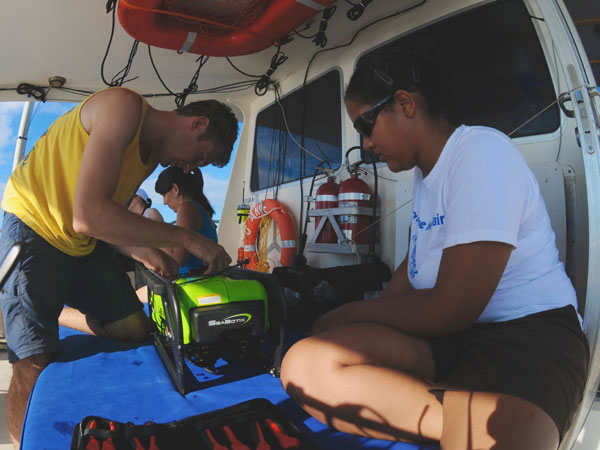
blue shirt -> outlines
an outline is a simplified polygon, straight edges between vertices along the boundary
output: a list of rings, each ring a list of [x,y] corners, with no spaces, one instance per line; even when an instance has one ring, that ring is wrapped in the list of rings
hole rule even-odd
[[[212,225],[212,223],[208,215],[204,210],[197,202],[191,201],[191,203],[195,205],[202,218],[203,224],[201,228],[195,231],[198,233],[216,242],[217,242],[217,234],[216,230]],[[193,255],[192,254],[183,267],[180,267],[179,274],[184,276],[188,274],[191,270],[204,266],[203,261],[199,258]]]

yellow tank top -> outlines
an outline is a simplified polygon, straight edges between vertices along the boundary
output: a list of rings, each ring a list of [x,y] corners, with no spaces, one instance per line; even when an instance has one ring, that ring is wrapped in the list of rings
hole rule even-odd
[[[11,176],[6,186],[1,207],[7,212],[14,214],[52,245],[70,256],[84,256],[92,252],[96,244],[96,239],[75,232],[73,228],[73,211],[75,190],[82,157],[89,137],[80,120],[80,111],[90,97],[75,108],[59,117],[36,142],[33,148],[19,164]],[[112,200],[124,205],[130,200],[143,180],[148,177],[157,166],[156,155],[152,152],[146,164],[141,161],[139,147],[140,132],[147,109],[147,102],[140,96],[142,103],[141,119],[135,136],[126,148],[122,163],[120,177]]]

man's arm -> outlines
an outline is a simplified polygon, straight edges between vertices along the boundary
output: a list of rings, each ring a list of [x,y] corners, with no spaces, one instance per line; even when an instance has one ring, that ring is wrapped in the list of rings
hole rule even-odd
[[[172,278],[177,276],[179,268],[178,264],[173,258],[163,251],[157,248],[145,247],[119,246],[113,245],[112,247],[120,253],[133,259],[141,263],[146,267],[166,278]]]
[[[90,135],[82,159],[75,193],[73,223],[75,231],[102,240],[111,244],[139,247],[183,247],[203,260],[209,267],[208,273],[215,272],[228,266],[231,260],[223,248],[205,237],[179,227],[164,223],[148,220],[129,211],[112,199],[117,186],[125,149],[136,133],[141,114],[141,102],[137,95],[129,91],[120,89],[106,91],[89,100],[82,110],[82,121]]]
[[[496,289],[510,257],[513,247],[504,243],[483,241],[453,246],[444,250],[435,286],[431,289],[413,290],[404,294],[393,294],[375,299],[348,303],[324,316],[314,324],[314,333],[345,324],[359,322],[371,322],[384,324],[415,336],[432,336],[450,334],[467,328],[474,323],[484,310]]]

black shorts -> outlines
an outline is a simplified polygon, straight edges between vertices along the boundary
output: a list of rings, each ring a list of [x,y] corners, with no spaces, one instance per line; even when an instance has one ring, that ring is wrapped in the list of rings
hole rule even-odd
[[[477,324],[465,331],[451,335],[428,339],[433,354],[436,376],[430,391],[443,401],[443,392],[447,390],[456,391],[491,392],[515,396],[533,403],[545,411],[556,423],[561,438],[571,424],[574,415],[582,398],[588,370],[589,356],[588,342],[581,329],[575,309],[571,305],[555,309],[504,322]]]

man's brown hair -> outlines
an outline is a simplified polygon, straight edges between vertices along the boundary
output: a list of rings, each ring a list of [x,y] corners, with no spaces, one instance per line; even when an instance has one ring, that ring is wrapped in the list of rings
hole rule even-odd
[[[226,166],[230,159],[234,144],[238,135],[238,122],[233,112],[230,107],[223,103],[213,99],[208,99],[190,103],[175,110],[176,113],[183,116],[192,117],[204,116],[209,118],[209,124],[206,130],[205,137],[213,141],[222,151],[222,155],[218,160],[213,162],[213,165],[220,167]]]

